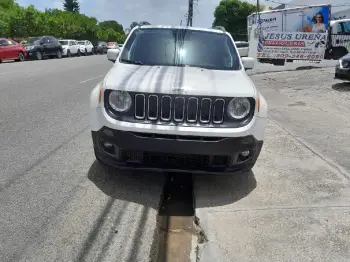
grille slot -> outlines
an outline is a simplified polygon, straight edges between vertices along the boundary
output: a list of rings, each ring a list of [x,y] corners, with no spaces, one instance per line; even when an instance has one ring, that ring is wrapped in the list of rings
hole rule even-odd
[[[183,122],[185,117],[185,98],[183,97],[176,97],[174,103],[174,120],[177,122]]]
[[[203,123],[209,123],[210,121],[212,105],[212,100],[208,98],[203,98],[201,101],[200,118],[200,122]]]
[[[135,94],[135,118],[140,120],[145,119],[145,112],[146,106],[145,95],[141,94],[137,94],[136,96]]]
[[[198,107],[198,98],[192,97],[191,96],[188,100],[187,107],[187,121],[190,123],[195,123],[197,121]]]
[[[156,95],[149,95],[148,98],[148,119],[153,121],[158,119],[158,107],[159,109],[158,100],[158,96]]]
[[[172,102],[172,98],[169,96],[163,96],[161,99],[161,120],[164,121],[169,121],[171,120]]]
[[[225,100],[223,99],[216,99],[213,106],[213,123],[215,124],[219,124],[223,123],[224,114],[225,106]]]

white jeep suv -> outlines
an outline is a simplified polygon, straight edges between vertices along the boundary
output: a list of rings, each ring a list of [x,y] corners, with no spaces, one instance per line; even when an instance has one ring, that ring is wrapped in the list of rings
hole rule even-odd
[[[96,157],[100,163],[123,168],[134,168],[167,171],[204,172],[217,173],[250,170],[254,165],[262,149],[267,113],[267,103],[246,74],[245,69],[252,69],[255,61],[251,58],[240,58],[231,35],[222,30],[186,27],[152,26],[136,26],[130,33],[120,54],[118,50],[108,50],[108,59],[116,62],[102,81],[93,90],[90,97],[92,138]]]

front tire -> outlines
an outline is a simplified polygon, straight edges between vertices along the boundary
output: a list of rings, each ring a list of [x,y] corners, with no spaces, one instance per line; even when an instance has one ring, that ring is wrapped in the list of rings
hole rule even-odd
[[[78,50],[77,55],[79,58],[81,55],[81,54],[80,50]]]
[[[56,55],[58,59],[61,59],[62,57],[62,52],[59,50],[58,49]]]
[[[67,50],[67,57],[71,57],[72,56],[70,50]]]
[[[86,48],[85,51],[84,55],[87,56],[88,56],[88,53]]]
[[[36,54],[35,55],[37,60],[42,60],[43,58],[42,52],[40,51],[36,51]]]
[[[18,55],[19,58],[14,61],[19,62],[21,62],[25,60],[25,57],[23,53],[21,51]]]

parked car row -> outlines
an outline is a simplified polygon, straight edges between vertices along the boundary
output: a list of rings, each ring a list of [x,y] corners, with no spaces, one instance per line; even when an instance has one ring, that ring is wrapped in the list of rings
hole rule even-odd
[[[60,58],[64,56],[66,57],[97,54],[106,54],[108,49],[112,48],[119,49],[118,43],[114,42],[108,43],[100,41],[92,42],[88,40],[60,39],[50,36],[40,36],[38,37],[29,37],[18,43],[10,39],[0,38],[0,63],[5,60],[23,61],[29,59],[41,60],[44,58],[51,58],[55,57]]]

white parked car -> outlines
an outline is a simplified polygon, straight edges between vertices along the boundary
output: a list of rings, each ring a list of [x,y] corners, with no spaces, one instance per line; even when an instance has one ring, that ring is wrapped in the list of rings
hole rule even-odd
[[[267,114],[267,103],[244,70],[254,68],[254,58],[239,58],[232,37],[222,30],[212,29],[163,26],[138,26],[131,31],[122,50],[108,50],[107,58],[115,63],[103,80],[93,90],[90,97],[92,139],[96,157],[101,164],[117,167],[168,171],[220,173],[251,170],[257,160],[263,144]]]
[[[249,43],[244,41],[236,41],[235,44],[239,53],[241,57],[248,57],[249,51]]]
[[[59,40],[60,44],[61,43],[63,50],[63,51],[62,55],[65,56],[70,57],[76,55],[76,56],[80,56],[80,48],[79,50],[80,45],[74,40],[66,39],[68,40]]]
[[[81,53],[85,55],[92,54],[93,54],[93,45],[90,41],[86,40],[80,40],[82,41],[78,41],[78,43],[80,46],[79,48]]]

